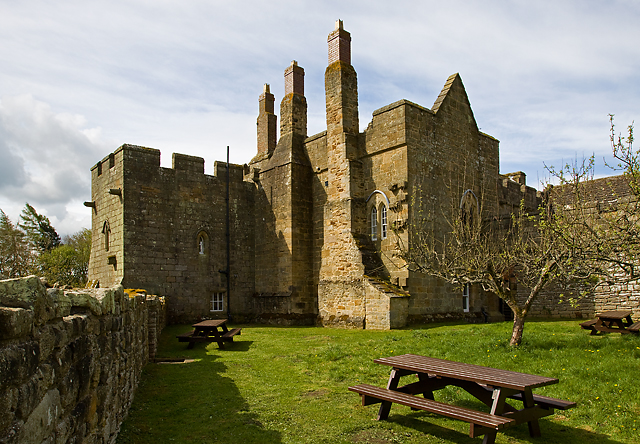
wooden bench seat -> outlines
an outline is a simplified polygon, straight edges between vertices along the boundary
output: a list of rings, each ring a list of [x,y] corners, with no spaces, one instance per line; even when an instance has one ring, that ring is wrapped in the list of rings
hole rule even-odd
[[[595,324],[597,323],[598,319],[594,319],[592,320],[591,320],[580,323],[581,328],[583,329],[595,331]]]
[[[233,336],[241,334],[241,328],[233,328],[235,329],[231,329],[220,336],[225,340],[229,341],[233,341]]]
[[[640,330],[640,322],[637,322],[631,325],[632,326],[627,327],[627,330],[633,332],[638,333]]]
[[[533,398],[534,402],[545,408],[552,408],[556,409],[565,410],[575,407],[577,405],[576,402],[538,395],[533,394]],[[516,394],[510,397],[518,400],[522,400],[521,394]]]
[[[381,388],[367,384],[361,384],[347,388],[351,391],[358,393],[362,396],[363,405],[368,405],[378,403],[385,401],[404,405],[413,408],[427,411],[455,419],[466,421],[472,424],[471,429],[471,433],[472,437],[478,436],[485,433],[488,429],[474,428],[475,425],[497,431],[509,425],[515,425],[516,420],[474,410],[447,404],[392,390]]]
[[[179,340],[179,342],[184,342],[186,341],[194,335],[195,331],[196,330],[191,330],[190,332],[184,333],[176,336]]]

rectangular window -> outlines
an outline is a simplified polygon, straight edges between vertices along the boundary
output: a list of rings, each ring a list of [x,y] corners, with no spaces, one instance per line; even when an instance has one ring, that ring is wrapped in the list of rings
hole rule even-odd
[[[224,292],[219,292],[217,293],[213,293],[211,301],[211,307],[212,305],[211,311],[223,311],[224,307]]]
[[[469,306],[469,302],[470,284],[464,284],[463,288],[462,301],[463,312],[469,312],[470,310]]]
[[[381,235],[382,239],[386,239],[387,237],[387,209],[385,205],[382,205],[381,210]]]

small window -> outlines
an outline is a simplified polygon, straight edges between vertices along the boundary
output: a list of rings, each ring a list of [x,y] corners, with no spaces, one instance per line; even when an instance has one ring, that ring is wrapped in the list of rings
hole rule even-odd
[[[115,158],[113,153],[112,152],[109,156],[109,167],[110,169],[114,167],[115,165]]]
[[[203,236],[201,235],[198,240],[198,251],[200,255],[204,255],[205,253],[205,241]]]
[[[108,221],[104,221],[102,232],[104,236],[104,245],[105,251],[109,252],[110,246],[110,226]]]
[[[469,304],[470,284],[464,284],[463,288],[462,301],[463,312],[468,312],[470,311]]]
[[[219,312],[224,310],[224,293],[222,292],[216,292],[218,293],[213,293],[211,301],[211,311],[214,312]]]
[[[209,239],[207,233],[203,230],[198,233],[196,237],[196,246],[198,253],[198,255],[203,256],[204,256],[208,254],[209,246]]]
[[[381,236],[382,240],[387,238],[387,209],[386,207],[383,203],[381,206]]]
[[[377,211],[376,207],[372,207],[371,212],[371,239],[374,241],[378,240],[377,239]]]

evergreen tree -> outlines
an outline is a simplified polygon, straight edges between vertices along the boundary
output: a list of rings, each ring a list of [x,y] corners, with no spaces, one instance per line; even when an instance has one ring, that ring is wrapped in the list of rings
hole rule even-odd
[[[20,217],[21,221],[18,225],[25,233],[32,247],[39,252],[49,251],[55,248],[61,244],[60,237],[46,216],[38,214],[34,207],[26,203]]]
[[[33,271],[35,256],[29,246],[29,243],[24,232],[14,225],[7,215],[0,209],[0,279],[14,278],[28,275]]]

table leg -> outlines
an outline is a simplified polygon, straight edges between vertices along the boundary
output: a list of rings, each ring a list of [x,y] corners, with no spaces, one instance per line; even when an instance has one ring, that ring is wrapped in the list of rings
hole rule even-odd
[[[420,382],[426,383],[431,378],[426,374],[422,373],[418,373],[418,378]],[[432,390],[427,390],[423,392],[423,394],[424,398],[432,400],[434,400],[434,395]]]
[[[401,371],[394,368],[391,372],[387,387],[387,389],[391,390],[395,390],[398,388],[399,380],[402,375]],[[386,420],[388,417],[392,403],[389,401],[382,401],[377,418],[377,420]]]
[[[523,393],[523,399],[524,409],[534,408],[535,404],[532,393],[531,389],[526,389]],[[528,425],[529,431],[531,437],[540,437],[541,435],[538,418],[528,421]]]
[[[492,395],[493,402],[491,406],[490,412],[492,415],[496,415],[501,416],[505,408],[505,403],[507,395],[506,391],[500,388],[494,388]],[[483,444],[494,444],[496,438],[497,432],[494,430],[486,432],[483,439]]]
[[[222,338],[221,335],[222,332],[219,331],[217,326],[213,332],[213,334],[217,343],[219,347],[219,349],[225,349],[224,343]],[[223,329],[227,327],[223,325]]]

